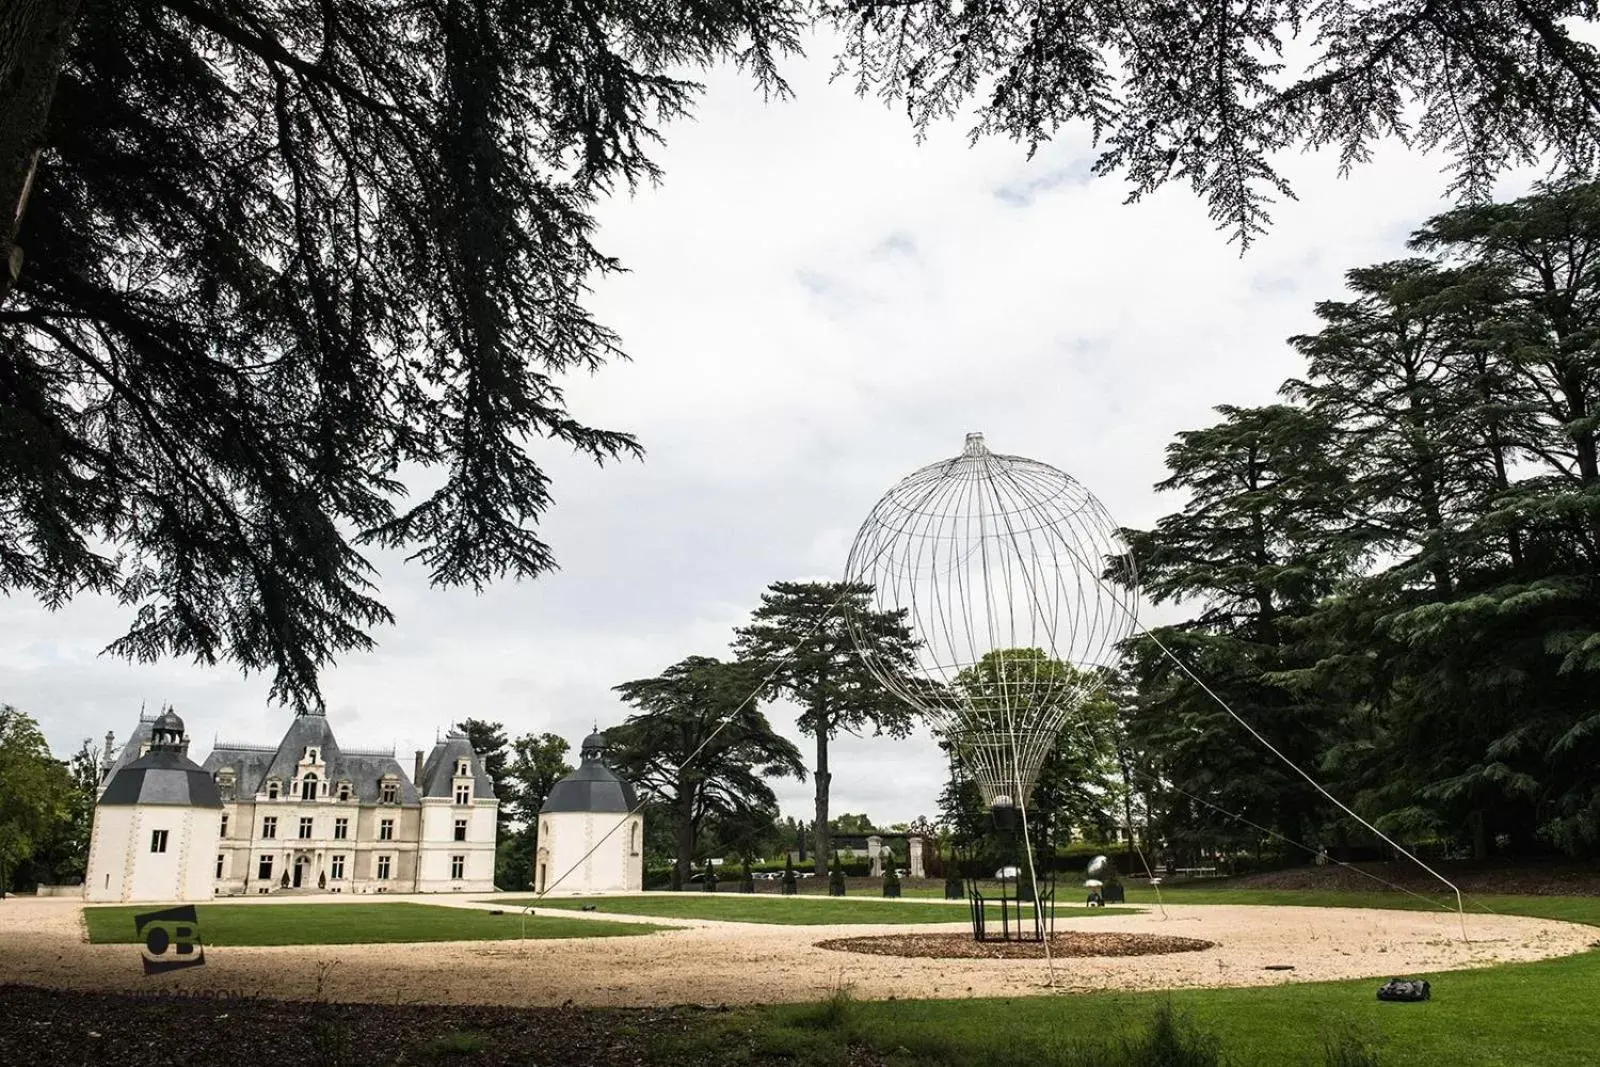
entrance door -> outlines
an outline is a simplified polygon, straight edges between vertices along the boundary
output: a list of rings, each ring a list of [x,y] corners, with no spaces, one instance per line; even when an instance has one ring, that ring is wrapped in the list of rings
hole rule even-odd
[[[302,887],[309,867],[309,857],[301,856],[296,858],[293,869],[293,880],[292,884],[296,888]]]

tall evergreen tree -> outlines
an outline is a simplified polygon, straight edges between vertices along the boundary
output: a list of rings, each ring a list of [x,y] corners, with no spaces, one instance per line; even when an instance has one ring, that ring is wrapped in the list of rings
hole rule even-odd
[[[876,736],[907,737],[915,720],[911,708],[881,685],[862,662],[845,621],[847,612],[856,619],[861,637],[875,645],[880,663],[913,669],[916,642],[905,620],[906,612],[882,612],[873,608],[871,587],[833,582],[776,582],[765,593],[749,624],[737,630],[734,646],[740,660],[756,668],[755,678],[770,675],[767,686],[770,695],[786,695],[803,709],[797,724],[815,740],[815,819],[813,825],[814,869],[817,877],[827,877],[830,851],[829,802],[832,774],[829,765],[829,742],[841,731],[858,735],[869,727]]]
[[[640,710],[606,733],[618,771],[671,811],[676,843],[672,888],[679,891],[688,880],[703,828],[712,817],[749,822],[754,810],[775,810],[778,801],[766,779],[778,777],[804,778],[804,766],[798,748],[775,732],[750,695],[756,680],[748,666],[695,655],[673,665],[657,677],[626,682],[615,688],[624,700]]]
[[[1331,459],[1329,427],[1295,406],[1276,405],[1250,409],[1222,406],[1223,421],[1202,430],[1183,432],[1168,450],[1169,477],[1157,489],[1188,491],[1184,509],[1166,517],[1151,531],[1125,531],[1146,592],[1155,603],[1198,601],[1203,609],[1190,623],[1156,629],[1155,634],[1251,725],[1301,767],[1317,758],[1318,725],[1276,675],[1295,664],[1296,625],[1349,569],[1349,545],[1331,533],[1342,513],[1343,476]],[[1126,747],[1159,756],[1144,774],[1297,838],[1320,805],[1307,786],[1260,745],[1146,637],[1131,640],[1129,670],[1141,696],[1128,711]],[[1177,843],[1207,847],[1236,832],[1173,795],[1160,799],[1170,816],[1166,835]]]
[[[54,605],[86,590],[113,594],[136,610],[132,627],[110,650],[134,658],[185,655],[272,674],[274,696],[320,706],[319,672],[338,652],[371,647],[370,629],[392,619],[375,595],[366,545],[409,551],[440,585],[478,588],[502,577],[535,578],[555,564],[535,526],[550,504],[548,473],[527,445],[538,438],[601,461],[642,454],[631,435],[590,427],[567,410],[558,379],[620,357],[618,339],[582,306],[587,284],[619,265],[592,244],[594,203],[616,185],[659,176],[646,150],[700,88],[682,73],[732,58],[781,94],[776,58],[798,47],[799,0],[748,0],[680,6],[457,0],[405,5],[382,0],[134,0],[116,3],[31,0],[0,5],[0,325],[0,505],[10,517],[0,533],[0,593],[29,592]]]
[[[1213,219],[1244,244],[1266,227],[1273,198],[1293,195],[1273,158],[1286,146],[1337,147],[1342,171],[1366,161],[1376,141],[1394,135],[1423,150],[1443,148],[1451,155],[1455,190],[1486,195],[1496,175],[1513,165],[1554,161],[1582,169],[1593,162],[1600,142],[1600,52],[1570,29],[1597,16],[1588,0],[1519,0],[1515,3],[1421,0],[1372,3],[1367,0],[1257,0],[1244,4],[1164,0],[1132,0],[1122,3],[1012,3],[1001,0],[825,0],[820,9],[847,42],[840,70],[855,76],[857,89],[904,107],[920,138],[936,121],[974,113],[972,137],[1003,136],[1026,144],[1030,155],[1064,127],[1080,123],[1103,149],[1091,168],[1095,174],[1126,173],[1136,199],[1172,181],[1187,181],[1208,203]],[[1293,67],[1283,57],[1304,51],[1304,66]]]

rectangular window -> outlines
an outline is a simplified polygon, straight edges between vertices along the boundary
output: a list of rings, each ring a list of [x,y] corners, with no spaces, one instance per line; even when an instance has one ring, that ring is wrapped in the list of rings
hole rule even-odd
[[[464,819],[456,819],[454,822],[454,840],[459,841],[467,841],[467,836],[468,820]]]
[[[465,855],[455,855],[451,857],[451,878],[454,880],[460,880],[464,878]]]
[[[382,819],[380,823],[379,839],[383,841],[393,840],[394,819]]]
[[[342,854],[336,854],[331,858],[330,869],[331,878],[335,880],[340,880],[344,878],[345,866],[345,856]]]
[[[271,879],[273,872],[273,857],[270,855],[264,855],[260,857],[258,867],[258,877],[260,880],[267,881]]]
[[[153,830],[151,838],[151,846],[150,851],[153,853],[165,853],[167,850],[168,834],[168,830]]]
[[[339,840],[345,840],[348,836],[348,818],[336,818],[334,826],[334,839]]]
[[[279,793],[279,784],[276,782],[271,782],[268,786],[268,800],[274,800],[278,799]]]
[[[228,833],[229,819],[229,815],[225,813],[221,816],[220,836],[226,838]]]
[[[219,880],[224,877],[225,865],[225,855],[218,855],[216,863],[215,874],[215,878]]]
[[[301,817],[299,821],[298,835],[300,839],[308,839],[312,837],[313,825],[313,818],[309,817]]]
[[[378,880],[388,880],[390,876],[391,862],[391,857],[387,855],[381,855],[377,857],[377,872],[376,876]]]
[[[276,833],[277,817],[268,816],[263,818],[262,831],[262,837],[265,839],[276,839]]]
[[[471,799],[471,786],[463,785],[457,787],[455,791],[455,803],[458,805],[465,805],[470,803]]]
[[[382,787],[381,802],[390,804],[398,802],[398,785],[393,783],[385,783]]]

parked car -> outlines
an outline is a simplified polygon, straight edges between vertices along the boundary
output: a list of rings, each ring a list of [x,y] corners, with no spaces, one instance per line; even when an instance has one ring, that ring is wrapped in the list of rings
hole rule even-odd
[[[1017,879],[1020,874],[1020,869],[1015,866],[1003,867],[996,871],[994,877],[997,879]]]

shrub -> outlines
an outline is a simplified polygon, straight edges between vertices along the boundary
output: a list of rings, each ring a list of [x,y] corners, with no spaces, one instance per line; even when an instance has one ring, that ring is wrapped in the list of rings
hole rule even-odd
[[[829,877],[829,896],[844,896],[846,892],[845,873],[840,865],[836,853]]]

